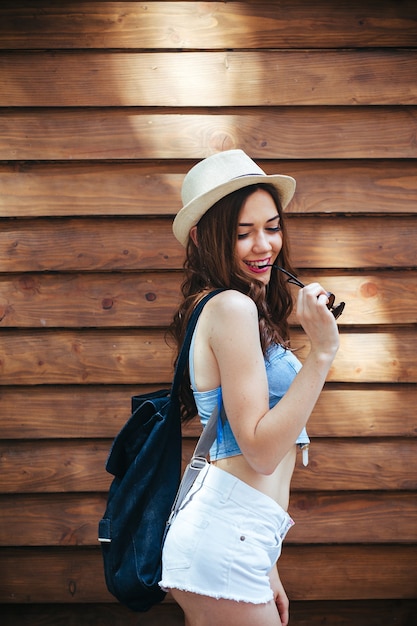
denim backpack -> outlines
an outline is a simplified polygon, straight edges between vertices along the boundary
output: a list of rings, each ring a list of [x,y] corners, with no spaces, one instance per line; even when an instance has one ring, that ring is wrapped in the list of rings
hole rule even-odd
[[[161,579],[161,560],[163,543],[167,525],[173,518],[201,466],[189,464],[179,490],[181,471],[181,424],[178,391],[187,361],[192,335],[201,311],[208,300],[222,290],[217,290],[210,293],[201,300],[192,314],[178,361],[171,389],[165,389],[143,395],[132,397],[132,415],[113,442],[106,464],[106,470],[114,476],[109,491],[105,513],[99,524],[99,540],[101,544],[106,584],[109,591],[122,603],[134,611],[146,611],[163,600],[166,594],[157,584]],[[215,437],[218,406],[210,419],[210,429],[206,427],[193,456],[193,461],[204,435],[205,441],[204,456]],[[201,447],[197,454],[201,455]]]

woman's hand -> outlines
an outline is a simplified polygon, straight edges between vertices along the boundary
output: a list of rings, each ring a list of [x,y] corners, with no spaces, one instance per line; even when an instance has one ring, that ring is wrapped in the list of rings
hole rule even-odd
[[[274,595],[274,599],[281,621],[282,626],[287,626],[289,622],[289,600],[283,586],[279,576],[278,571],[275,565],[269,574],[271,587]]]
[[[339,336],[337,324],[333,315],[327,307],[328,298],[326,290],[318,283],[311,283],[299,291],[298,296],[296,314],[303,328],[310,340],[312,350],[316,352],[325,354],[333,358],[335,355],[339,346]]]

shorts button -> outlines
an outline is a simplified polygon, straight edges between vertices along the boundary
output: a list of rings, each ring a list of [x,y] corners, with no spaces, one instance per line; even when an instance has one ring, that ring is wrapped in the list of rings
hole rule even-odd
[[[245,541],[246,537],[243,535],[241,536],[240,537],[240,541]]]

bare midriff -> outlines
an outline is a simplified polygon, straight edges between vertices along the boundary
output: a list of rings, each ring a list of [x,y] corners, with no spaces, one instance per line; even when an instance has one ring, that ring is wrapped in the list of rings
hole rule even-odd
[[[260,474],[253,469],[246,460],[243,455],[239,455],[217,460],[211,463],[217,467],[235,476],[252,487],[260,491],[274,500],[286,511],[288,509],[290,490],[290,484],[295,465],[296,455],[296,445],[292,448],[278,465],[273,473],[269,475]]]

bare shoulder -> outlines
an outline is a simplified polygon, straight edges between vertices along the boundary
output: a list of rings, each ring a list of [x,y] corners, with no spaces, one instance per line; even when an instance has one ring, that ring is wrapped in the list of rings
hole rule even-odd
[[[257,309],[253,300],[248,296],[236,290],[229,289],[219,293],[208,303],[207,310],[210,315],[219,316],[224,321],[231,319],[243,319],[243,320],[254,317],[257,319]]]
[[[202,326],[204,329],[206,337],[212,347],[221,348],[224,342],[231,343],[242,342],[242,336],[247,341],[249,336],[253,336],[255,342],[259,337],[258,313],[256,305],[251,298],[235,290],[227,290],[216,295],[208,304],[204,313],[204,320]]]

